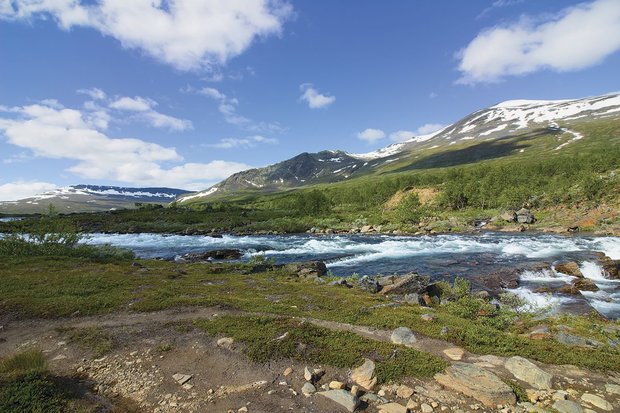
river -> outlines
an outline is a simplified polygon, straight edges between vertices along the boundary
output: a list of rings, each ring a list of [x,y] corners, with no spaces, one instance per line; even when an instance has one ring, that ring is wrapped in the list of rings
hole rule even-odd
[[[602,252],[614,260],[620,260],[620,237],[568,236],[541,234],[485,233],[477,235],[459,234],[423,236],[351,235],[314,235],[225,236],[221,237],[144,234],[92,234],[85,242],[89,244],[109,244],[130,249],[143,258],[174,259],[185,253],[227,248],[241,249],[245,254],[242,260],[248,260],[256,254],[275,259],[277,263],[313,260],[323,260],[332,274],[337,276],[416,273],[429,275],[435,280],[443,279],[450,280],[457,276],[472,279],[506,269],[519,270],[520,286],[511,291],[528,301],[535,308],[545,308],[551,311],[566,309],[578,309],[581,313],[593,309],[610,318],[620,318],[620,280],[606,279],[594,253]],[[598,292],[584,292],[577,296],[533,292],[539,287],[569,284],[573,278],[554,271],[553,264],[559,261],[574,261],[578,263],[584,276],[593,280],[600,289]]]

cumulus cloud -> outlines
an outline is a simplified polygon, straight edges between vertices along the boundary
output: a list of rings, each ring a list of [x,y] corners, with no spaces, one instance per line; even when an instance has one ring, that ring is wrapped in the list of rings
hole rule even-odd
[[[315,109],[327,107],[333,103],[336,99],[335,96],[331,96],[322,94],[309,83],[304,84],[300,85],[300,90],[302,91],[302,95],[300,97],[301,100],[306,102],[311,109]]]
[[[213,144],[207,144],[204,146],[222,149],[227,149],[242,148],[246,149],[255,147],[260,144],[277,144],[279,140],[271,138],[267,138],[260,135],[255,135],[257,136],[253,136],[242,138],[226,138],[222,139],[218,142]]]
[[[106,93],[102,90],[98,88],[92,88],[88,89],[78,89],[77,93],[86,95],[90,97],[95,100],[103,100],[107,98],[107,97]]]
[[[427,123],[417,128],[415,135],[418,136],[423,135],[427,135],[435,132],[439,130],[444,128],[446,125],[433,123]]]
[[[0,132],[5,136],[8,143],[29,150],[36,157],[56,159],[68,159],[77,162],[67,170],[80,177],[90,179],[101,179],[125,182],[138,185],[163,185],[189,188],[190,184],[207,186],[236,172],[249,168],[248,165],[236,162],[216,161],[208,163],[189,163],[167,168],[163,166],[172,163],[180,163],[183,159],[174,148],[168,147],[134,138],[113,138],[108,136],[90,120],[89,114],[75,109],[55,107],[42,103],[25,106],[9,108],[0,116]]]
[[[395,132],[394,132],[389,135],[390,140],[394,142],[403,142],[408,140],[414,137],[415,133],[411,131],[404,130],[400,130]]]
[[[169,0],[165,1],[139,0],[126,1],[112,0],[101,0],[94,2],[86,0],[14,0],[0,2],[0,18],[15,21],[28,21],[51,18],[65,31],[75,27],[88,27],[96,30],[119,41],[124,48],[141,50],[155,58],[180,70],[191,70],[208,68],[226,63],[230,58],[240,55],[257,39],[280,34],[285,21],[293,15],[293,7],[284,0]]]
[[[545,69],[561,72],[580,70],[598,64],[608,56],[620,49],[620,3],[616,0],[599,0],[564,9],[552,18],[542,21],[524,17],[518,22],[504,26],[497,26],[483,31],[458,54],[460,61],[458,68],[462,73],[459,83],[468,84],[487,82],[498,82],[508,76],[524,75]]]
[[[154,100],[137,96],[135,97],[120,97],[110,103],[109,107],[113,109],[124,111],[135,112],[134,117],[145,122],[153,127],[164,128],[177,131],[182,131],[193,128],[192,122],[190,121],[163,114],[153,109],[158,104]]]
[[[17,181],[0,185],[0,201],[14,201],[31,197],[38,194],[56,189],[59,187],[52,183],[32,181]]]
[[[386,135],[384,131],[379,129],[368,128],[363,131],[358,133],[357,136],[360,139],[366,141],[370,143],[373,143],[386,137]]]

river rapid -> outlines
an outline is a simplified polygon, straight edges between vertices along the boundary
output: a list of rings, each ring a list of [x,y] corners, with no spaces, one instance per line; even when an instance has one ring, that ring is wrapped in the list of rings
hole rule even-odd
[[[458,276],[471,279],[513,269],[519,272],[520,286],[511,291],[523,298],[534,308],[543,308],[552,311],[565,311],[587,312],[593,309],[610,318],[620,318],[620,280],[607,280],[595,254],[600,251],[615,260],[620,260],[620,237],[566,236],[543,234],[518,234],[496,233],[418,236],[358,235],[286,235],[224,236],[220,238],[205,236],[190,236],[142,233],[138,234],[91,234],[84,242],[88,244],[109,244],[130,249],[140,258],[178,259],[181,254],[227,248],[241,249],[244,253],[242,261],[246,261],[257,255],[273,258],[278,263],[314,260],[325,261],[330,272],[337,276],[417,273],[431,276],[433,280],[452,280]],[[538,287],[570,284],[573,278],[555,271],[553,265],[560,261],[576,261],[584,276],[594,281],[600,290],[575,296],[534,292]]]

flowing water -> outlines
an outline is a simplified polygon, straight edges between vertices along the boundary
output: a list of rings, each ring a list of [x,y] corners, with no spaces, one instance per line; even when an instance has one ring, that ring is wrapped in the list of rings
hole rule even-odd
[[[451,280],[457,276],[473,278],[508,269],[518,269],[520,278],[520,287],[511,291],[528,301],[532,307],[583,312],[595,309],[610,318],[620,318],[620,281],[606,279],[598,262],[595,252],[602,252],[614,260],[620,260],[620,237],[565,236],[541,234],[515,234],[497,233],[420,236],[355,235],[314,236],[310,235],[227,236],[221,237],[144,234],[93,234],[85,242],[91,244],[109,244],[131,249],[141,258],[175,259],[186,253],[228,248],[241,249],[245,254],[242,260],[248,260],[257,255],[275,259],[277,263],[313,260],[325,260],[331,273],[337,276],[417,273],[431,276],[435,280],[444,279]],[[573,278],[555,271],[553,264],[559,261],[577,261],[585,277],[594,281],[601,290],[597,292],[584,292],[577,296],[533,292],[537,287],[569,285]]]

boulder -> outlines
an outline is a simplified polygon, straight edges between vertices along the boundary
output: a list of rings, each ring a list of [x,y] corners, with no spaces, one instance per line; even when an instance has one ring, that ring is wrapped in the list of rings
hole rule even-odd
[[[216,343],[218,347],[223,348],[227,350],[232,351],[234,350],[234,339],[230,337],[224,337],[219,339],[218,338],[217,343]]]
[[[617,260],[615,261],[610,258],[603,253],[597,253],[598,259],[598,263],[602,266],[604,274],[607,278],[614,279],[620,279],[620,261]]]
[[[430,277],[426,276],[423,276],[413,273],[408,274],[396,277],[390,277],[386,279],[388,277],[382,277],[379,281],[382,287],[380,294],[384,295],[391,294],[404,295],[414,293],[421,293],[430,285]]]
[[[446,370],[445,374],[435,374],[435,380],[444,386],[474,398],[489,407],[495,407],[499,404],[506,405],[513,405],[516,401],[516,397],[511,388],[494,374],[474,365],[460,362],[456,362]]]
[[[387,403],[379,405],[378,407],[379,413],[408,413],[408,408],[398,403],[392,402],[391,403]]]
[[[413,332],[409,328],[405,327],[399,327],[392,331],[391,338],[392,343],[401,345],[410,346],[416,343],[417,340]]]
[[[357,407],[359,406],[360,402],[357,396],[352,395],[351,393],[345,390],[329,390],[316,393],[333,401],[343,407],[350,412],[354,412]]]
[[[599,289],[597,285],[591,279],[585,278],[580,278],[579,279],[575,279],[572,283],[574,287],[578,289],[580,291],[598,291]]]
[[[573,261],[568,262],[564,262],[555,264],[555,270],[560,273],[580,278],[583,278],[583,275],[578,264]]]
[[[367,390],[371,390],[376,385],[377,381],[375,374],[375,363],[367,357],[362,365],[352,370],[351,377],[352,381],[356,383],[360,386]]]
[[[584,411],[583,407],[577,403],[567,400],[558,400],[551,406],[556,410],[561,413],[583,413]]]
[[[517,214],[513,211],[509,210],[504,212],[500,215],[499,214],[499,219],[506,222],[515,222],[517,219]]]
[[[553,376],[540,368],[533,363],[522,357],[516,356],[508,359],[505,364],[505,368],[512,373],[514,377],[529,384],[531,386],[537,389],[552,389],[551,381]]]
[[[456,361],[460,361],[463,357],[465,353],[463,349],[458,347],[454,347],[446,349],[442,352],[450,359]]]
[[[361,227],[360,231],[361,233],[365,233],[374,232],[375,230],[373,226],[371,225],[365,225]]]
[[[494,295],[497,295],[501,293],[506,289],[514,289],[518,287],[520,278],[518,269],[513,269],[507,268],[502,270],[496,271],[490,274],[474,276],[472,281],[482,286]]]
[[[521,224],[531,224],[535,222],[535,218],[533,214],[531,213],[529,209],[523,208],[516,212],[516,214],[517,222]]]
[[[414,391],[411,387],[403,385],[401,385],[397,388],[396,393],[397,397],[405,399],[408,399],[413,395]]]
[[[225,260],[238,259],[242,257],[243,255],[242,251],[235,249],[219,249],[217,250],[206,251],[201,253],[190,253],[182,255],[179,260],[183,262],[201,262],[215,260]]]
[[[316,392],[316,388],[313,384],[309,382],[305,382],[301,389],[301,392],[304,396],[309,397]]]
[[[320,261],[310,261],[306,262],[293,264],[288,264],[285,268],[288,272],[296,275],[299,277],[304,278],[321,277],[327,275],[327,268],[324,262]]]
[[[599,396],[594,394],[589,393],[585,393],[581,396],[581,400],[590,404],[602,410],[607,411],[613,411],[613,405],[606,400]]]
[[[381,286],[378,281],[374,278],[367,276],[362,276],[357,282],[357,286],[362,289],[368,291],[372,293],[378,293],[381,288]]]
[[[602,344],[595,340],[589,339],[582,337],[570,334],[563,331],[559,331],[555,336],[555,339],[559,342],[566,345],[582,347],[594,347],[599,346]]]

